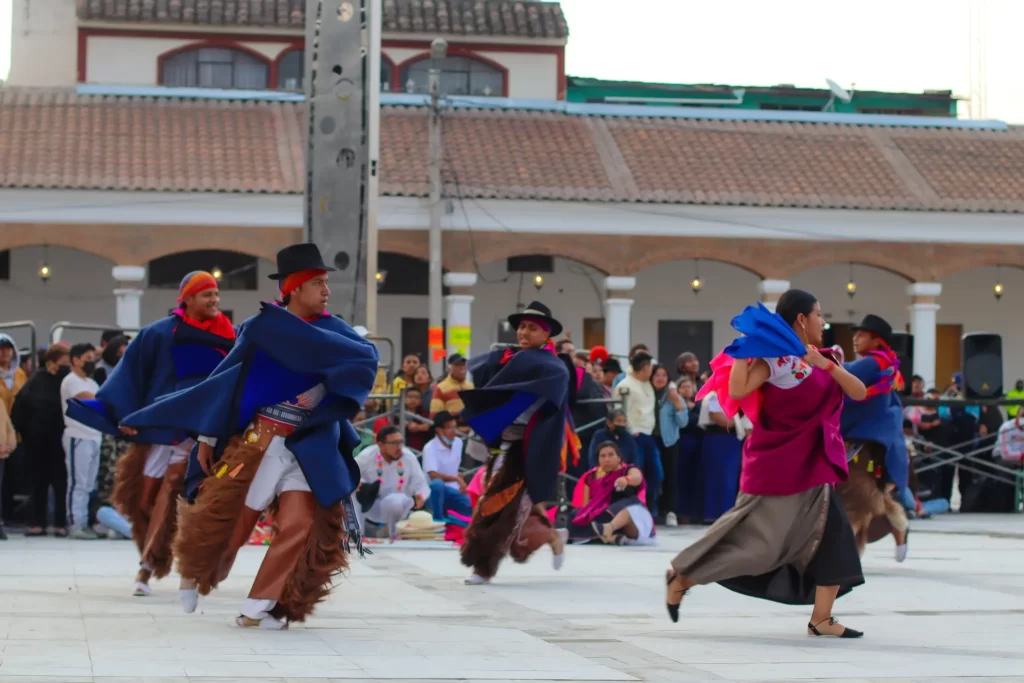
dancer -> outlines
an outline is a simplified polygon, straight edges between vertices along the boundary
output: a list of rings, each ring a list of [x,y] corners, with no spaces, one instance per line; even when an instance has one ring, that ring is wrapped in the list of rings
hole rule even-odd
[[[133,539],[141,555],[140,567],[135,579],[134,596],[149,596],[151,577],[162,578],[170,572],[173,561],[172,546],[177,527],[177,500],[183,492],[188,455],[194,442],[180,431],[164,429],[135,430],[120,423],[125,417],[169,394],[193,386],[206,378],[227,355],[235,342],[235,330],[231,322],[219,309],[219,286],[213,275],[204,271],[195,271],[185,276],[180,285],[177,299],[178,307],[169,316],[143,328],[125,349],[123,355],[92,400],[76,400],[69,408],[69,416],[101,431],[131,441],[132,445],[117,462],[112,500],[115,507],[130,523]]]
[[[690,587],[716,582],[738,593],[786,604],[814,605],[807,629],[811,635],[856,638],[864,634],[841,625],[832,615],[833,601],[864,581],[852,531],[832,486],[847,480],[847,462],[839,427],[844,394],[862,400],[867,392],[862,382],[819,351],[825,322],[816,298],[806,292],[792,289],[779,298],[776,314],[761,306],[748,308],[731,323],[743,335],[712,362],[713,375],[700,393],[717,391],[720,404],[731,418],[740,408],[756,425],[744,444],[740,491],[735,506],[710,527],[703,538],[677,555],[667,576],[667,605],[671,621],[678,621],[680,603]]]
[[[861,402],[847,397],[841,417],[842,434],[845,439],[849,462],[850,481],[837,487],[862,555],[867,542],[877,540],[892,532],[896,542],[895,560],[903,563],[907,554],[908,519],[898,498],[907,487],[909,464],[903,428],[902,404],[897,391],[903,386],[898,360],[891,347],[892,329],[888,322],[876,315],[867,315],[855,329],[854,348],[860,359],[843,365],[847,371],[860,379],[867,387],[867,398]]]
[[[577,464],[580,446],[568,411],[584,370],[575,368],[570,357],[556,355],[551,337],[561,333],[562,325],[550,315],[550,310],[540,302],[533,302],[523,312],[508,316],[508,323],[517,330],[518,346],[495,351],[474,362],[471,369],[476,385],[483,388],[461,392],[464,419],[484,441],[500,450],[487,464],[486,489],[475,509],[461,549],[461,562],[474,570],[466,583],[473,585],[489,583],[506,553],[523,563],[542,545],[551,545],[555,570],[562,568],[567,529],[555,530],[543,504],[555,498],[558,473],[565,470],[569,453]]]
[[[187,613],[195,610],[199,594],[205,595],[222,580],[264,510],[277,498],[274,516],[278,531],[236,620],[237,626],[281,630],[292,621],[303,621],[330,592],[332,577],[347,566],[342,541],[344,529],[360,548],[355,516],[348,498],[358,484],[359,472],[350,450],[361,441],[349,422],[360,410],[374,383],[378,365],[377,349],[342,320],[327,313],[329,270],[315,244],[301,244],[283,248],[277,255],[278,272],[270,277],[280,282],[281,304],[264,304],[258,314],[243,323],[235,348],[207,380],[188,390],[174,394],[124,419],[132,428],[170,427],[199,438],[187,476],[188,492],[195,502],[179,509],[179,530],[174,547],[182,580],[181,599]]]

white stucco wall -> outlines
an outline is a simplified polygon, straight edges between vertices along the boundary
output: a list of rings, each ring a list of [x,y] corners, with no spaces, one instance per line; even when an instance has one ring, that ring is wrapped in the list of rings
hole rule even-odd
[[[42,337],[58,319],[113,325],[114,317],[112,262],[75,250],[50,247],[47,260],[53,272],[50,282],[42,285],[37,273],[44,254],[41,247],[12,250],[10,282],[0,281],[1,320],[34,319]],[[658,320],[713,320],[713,344],[718,350],[734,338],[728,321],[744,307],[757,300],[757,276],[727,264],[702,261],[699,270],[706,287],[697,297],[688,289],[694,266],[693,261],[677,261],[638,272],[632,314],[632,340],[647,342],[657,356]],[[991,294],[996,278],[996,268],[979,268],[950,277],[943,285],[938,323],[962,324],[965,332],[987,331],[1002,334],[1004,346],[1004,381],[1009,383],[1024,375],[1024,357],[1016,342],[1024,336],[1021,300],[1024,296],[1024,271],[1001,268],[999,276],[1007,291],[1000,303]],[[895,328],[902,329],[908,321],[906,282],[896,275],[865,266],[854,266],[858,292],[852,302],[844,293],[850,267],[838,265],[813,269],[793,278],[792,285],[816,293],[826,314],[835,323],[857,321],[869,311],[886,317]],[[525,303],[537,297],[549,305],[582,345],[584,318],[603,316],[600,292],[603,275],[572,262],[557,258],[554,273],[545,275],[546,284],[539,294],[525,276],[520,299]],[[505,281],[504,262],[483,265],[480,279],[473,289],[473,350],[482,352],[496,339],[499,321],[515,309],[519,287],[518,274]],[[427,296],[387,296],[379,297],[380,335],[394,339],[400,353],[402,317],[426,318]],[[222,292],[222,308],[233,310],[237,321],[256,311],[259,301],[274,297],[274,283],[266,278],[274,266],[261,260],[258,274],[259,292]],[[143,297],[142,318],[146,324],[164,315],[174,302],[174,291],[149,289]],[[69,341],[97,341],[99,333],[67,334]]]
[[[14,0],[12,10],[11,43],[11,64],[7,83],[16,86],[47,87],[73,86],[77,80],[77,21],[75,0]]]
[[[509,86],[509,97],[529,99],[558,99],[558,78],[557,57],[552,54],[519,53],[496,51],[477,51],[480,56],[501,64],[508,69]]]

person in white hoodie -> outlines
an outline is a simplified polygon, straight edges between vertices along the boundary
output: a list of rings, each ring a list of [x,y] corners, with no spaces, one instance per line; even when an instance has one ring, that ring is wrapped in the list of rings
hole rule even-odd
[[[653,371],[653,357],[644,351],[637,351],[630,360],[631,369],[612,391],[613,399],[624,401],[628,430],[634,437],[638,445],[638,458],[639,462],[635,463],[641,470],[647,483],[647,501],[650,509],[656,511],[658,507],[658,496],[664,475],[659,451],[653,435],[657,422],[656,414],[657,402],[655,391],[650,381]]]

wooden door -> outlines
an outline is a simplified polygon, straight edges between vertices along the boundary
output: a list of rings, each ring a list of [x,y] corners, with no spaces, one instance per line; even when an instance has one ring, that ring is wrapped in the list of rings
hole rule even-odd
[[[707,371],[712,355],[712,343],[713,321],[658,320],[658,362],[667,367],[672,377],[677,377],[676,361],[678,356],[685,352],[693,352],[701,363],[701,372]]]
[[[951,382],[953,373],[961,371],[961,351],[962,325],[956,324],[938,324],[936,331],[936,356],[935,379],[936,387],[942,392]]]
[[[603,346],[605,342],[605,322],[604,318],[584,318],[583,325],[583,333],[582,348],[591,349],[598,345]]]

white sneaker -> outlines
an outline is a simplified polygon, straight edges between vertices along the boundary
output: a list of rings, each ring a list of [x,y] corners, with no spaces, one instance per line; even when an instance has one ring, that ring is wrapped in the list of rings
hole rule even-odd
[[[485,585],[490,583],[490,579],[484,578],[473,572],[469,578],[464,581],[465,585]]]
[[[235,618],[235,623],[238,627],[245,628],[253,628],[257,627],[266,630],[288,630],[288,623],[274,618],[270,616],[266,616],[259,620],[241,615]]]
[[[115,530],[109,529],[106,535],[109,540],[126,540],[127,538],[126,536]]]
[[[140,582],[135,582],[133,596],[138,597],[147,597],[151,595],[151,588],[147,584]]]
[[[670,512],[666,514],[665,525],[667,527],[679,527],[677,516],[674,512]]]
[[[185,613],[191,614],[195,612],[198,604],[199,595],[197,589],[194,588],[190,589],[179,589],[179,597],[181,605]]]

